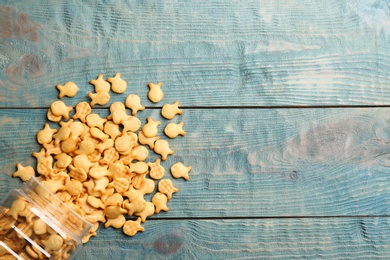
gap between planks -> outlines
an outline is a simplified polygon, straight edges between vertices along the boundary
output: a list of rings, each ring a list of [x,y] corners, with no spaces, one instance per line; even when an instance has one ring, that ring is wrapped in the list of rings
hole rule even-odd
[[[388,105],[328,105],[310,106],[298,105],[276,106],[179,106],[180,109],[199,109],[197,110],[206,109],[220,109],[218,110],[227,109],[313,109],[330,108],[328,109],[337,108],[390,108],[390,104]],[[49,107],[0,107],[0,109],[15,110],[36,110],[49,109]],[[162,106],[152,107],[145,106],[145,109],[157,110],[162,109]],[[109,107],[103,106],[101,107],[91,107],[94,109],[109,109]]]
[[[245,220],[243,219],[253,220],[280,219],[351,219],[374,218],[390,218],[390,215],[336,215],[332,216],[249,216],[215,217],[161,217],[152,217],[147,220],[156,220],[154,221],[163,220],[218,220]],[[132,219],[135,217],[126,217],[126,219]]]

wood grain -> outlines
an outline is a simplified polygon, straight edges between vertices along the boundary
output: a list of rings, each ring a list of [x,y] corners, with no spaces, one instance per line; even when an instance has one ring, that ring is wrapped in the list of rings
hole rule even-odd
[[[193,167],[189,183],[182,180],[173,181],[180,190],[169,203],[173,210],[169,214],[161,213],[158,217],[247,217],[270,216],[318,216],[361,215],[380,216],[389,214],[387,194],[390,190],[390,178],[388,172],[389,126],[390,114],[388,108],[367,108],[359,109],[185,109],[183,115],[176,119],[185,121],[186,137],[168,141],[176,154],[161,164],[168,170],[173,163],[180,161]],[[0,140],[2,140],[0,165],[4,173],[12,173],[17,162],[35,165],[35,159],[29,154],[40,149],[35,140],[35,133],[43,127],[46,110],[39,109],[28,110],[2,109]],[[166,122],[159,115],[160,110],[151,109],[138,113],[144,123],[146,116],[161,120],[160,137],[165,138],[161,132]],[[19,184],[5,175],[1,175],[0,195]],[[151,152],[149,160],[153,161],[157,156]],[[107,110],[96,110],[104,116]]]
[[[158,221],[152,220],[145,222],[145,232],[137,234],[133,237],[126,237],[121,230],[110,229],[106,230],[100,229],[97,236],[92,238],[78,254],[76,259],[93,259],[98,256],[102,259],[242,259],[386,259],[390,257],[388,230],[389,218],[333,218],[317,219],[249,219],[227,220],[164,220]],[[94,252],[93,256],[90,252]]]
[[[87,83],[103,72],[107,78],[119,71],[128,82],[130,91],[146,97],[148,81],[164,81],[164,90],[169,101],[179,99],[184,106],[299,106],[390,105],[390,92],[388,85],[390,78],[389,61],[390,57],[388,24],[390,20],[385,1],[377,5],[371,1],[341,1],[335,0],[323,2],[290,0],[286,1],[247,1],[198,1],[194,3],[186,1],[136,3],[131,1],[97,2],[88,5],[66,2],[56,5],[49,5],[44,1],[38,1],[33,4],[24,1],[0,8],[2,16],[0,27],[7,32],[1,39],[0,107],[47,107],[52,99],[58,94],[55,85],[73,81],[81,87],[77,100],[88,100],[86,93],[94,89]],[[122,100],[122,96],[112,95],[112,101]],[[27,21],[22,25],[16,26],[21,18]],[[160,106],[149,102],[145,103],[149,106]]]

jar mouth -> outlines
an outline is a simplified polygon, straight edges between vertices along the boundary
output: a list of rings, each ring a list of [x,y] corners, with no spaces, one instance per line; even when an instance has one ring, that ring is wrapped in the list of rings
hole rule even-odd
[[[52,237],[56,242],[61,241],[59,245],[67,249],[66,253],[71,253],[70,258],[72,258],[79,247],[82,243],[82,238],[88,234],[93,225],[83,218],[64,203],[55,195],[48,190],[37,178],[32,177],[19,188],[11,191],[8,194],[0,203],[0,252],[5,250],[17,259],[24,259],[19,254],[21,249],[13,245],[15,239],[25,246],[22,253],[26,253],[27,248],[34,254],[39,254],[46,259],[56,258],[56,248],[52,248],[46,240]],[[43,223],[43,229],[33,229],[33,225],[35,225],[39,219],[39,223]]]
[[[31,207],[31,211],[40,218],[41,218],[61,236],[65,239],[68,236],[80,244],[82,238],[86,235],[93,226],[92,224],[87,221],[75,212],[52,193],[42,184],[39,181],[36,177],[32,177],[22,186],[21,191],[27,195],[27,199],[36,207]]]

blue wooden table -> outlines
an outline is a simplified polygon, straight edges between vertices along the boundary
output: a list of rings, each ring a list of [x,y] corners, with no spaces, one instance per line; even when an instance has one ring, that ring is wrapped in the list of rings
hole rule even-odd
[[[30,154],[40,149],[35,136],[47,121],[46,114],[51,103],[57,99],[56,84],[74,81],[80,89],[76,97],[62,99],[70,105],[90,100],[86,94],[94,89],[88,82],[102,72],[108,78],[119,72],[128,83],[127,93],[138,93],[147,109],[139,114],[143,121],[148,115],[158,119],[162,103],[155,104],[147,100],[148,82],[163,81],[164,103],[180,102],[187,136],[170,141],[175,154],[162,164],[167,169],[178,160],[193,167],[189,181],[173,180],[179,190],[169,202],[170,211],[151,216],[144,224],[145,232],[127,238],[120,230],[99,228],[97,236],[84,245],[75,259],[345,259],[390,258],[390,6],[388,0],[290,0],[130,1],[14,1],[2,0],[0,9],[0,198],[21,184],[21,180],[8,176],[15,171],[17,162],[36,167],[36,160]],[[107,105],[93,108],[98,113],[108,115]],[[123,95],[112,94],[110,103],[124,100]]]

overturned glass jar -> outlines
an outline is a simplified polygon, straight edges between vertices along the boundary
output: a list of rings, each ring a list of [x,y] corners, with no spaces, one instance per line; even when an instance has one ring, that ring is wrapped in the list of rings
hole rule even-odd
[[[92,225],[68,207],[45,187],[33,176],[19,189],[11,190],[0,204],[0,259],[71,259],[76,253],[82,244],[81,240],[91,229]]]

